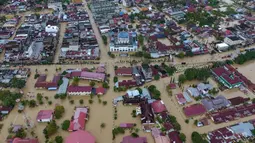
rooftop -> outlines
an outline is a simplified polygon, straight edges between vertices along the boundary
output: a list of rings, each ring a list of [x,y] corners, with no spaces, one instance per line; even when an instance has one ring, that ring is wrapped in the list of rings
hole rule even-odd
[[[66,137],[65,142],[66,143],[95,143],[96,141],[95,137],[90,133],[87,131],[83,130],[80,130],[70,133],[68,137]]]
[[[158,101],[154,101],[151,105],[154,112],[155,113],[159,113],[167,111],[166,106],[165,106],[163,101],[161,100],[156,100]]]
[[[206,108],[201,104],[194,104],[183,108],[184,114],[188,117],[190,117],[200,115],[205,113],[206,112]]]
[[[139,137],[135,138],[131,136],[126,136],[124,137],[123,138],[123,139],[121,143],[148,143],[146,137]]]
[[[48,119],[52,118],[54,111],[52,110],[41,110],[38,112],[37,119],[38,120]]]

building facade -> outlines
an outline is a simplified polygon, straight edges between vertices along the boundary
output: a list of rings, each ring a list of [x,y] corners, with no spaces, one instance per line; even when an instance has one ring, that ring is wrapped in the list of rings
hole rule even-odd
[[[137,51],[138,45],[136,33],[120,32],[119,32],[117,36],[112,38],[110,45],[110,51],[113,52],[124,52],[128,53],[129,52],[133,52]]]

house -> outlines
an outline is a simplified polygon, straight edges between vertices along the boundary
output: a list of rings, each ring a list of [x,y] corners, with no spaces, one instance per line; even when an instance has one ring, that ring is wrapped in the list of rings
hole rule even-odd
[[[192,104],[194,105],[187,106],[183,108],[183,110],[184,114],[188,117],[191,117],[203,114],[206,112],[206,108],[201,104]]]
[[[46,80],[47,76],[44,74],[43,74],[39,76],[36,82],[34,87],[38,89],[41,88],[45,88],[49,90],[57,90],[58,86],[58,82],[60,79],[61,78],[60,75],[56,75],[54,76],[52,81],[51,82],[47,82]]]
[[[126,92],[126,96],[128,96],[129,98],[133,98],[139,96],[140,96],[140,94],[138,90],[129,90]]]
[[[143,128],[146,132],[150,132],[150,128],[153,127],[153,126],[155,123],[154,115],[152,109],[151,104],[149,104],[146,102],[142,102],[141,104],[140,102],[141,116],[141,120]]]
[[[123,143],[148,143],[147,140],[147,138],[145,137],[137,137],[135,138],[131,136],[126,136],[122,138],[124,139],[120,142]]]
[[[10,113],[10,111],[14,108],[10,107],[0,106],[0,112],[2,115],[6,115]]]
[[[200,93],[197,88],[192,87],[188,87],[190,88],[187,88],[186,92],[187,90],[187,94],[188,92],[192,97],[196,97],[200,96]]]
[[[233,46],[240,45],[244,42],[243,39],[239,38],[241,37],[235,36],[228,36],[230,37],[225,37],[224,39],[224,43],[225,43],[230,46]]]
[[[39,140],[38,139],[29,139],[29,138],[21,139],[21,138],[18,138],[17,137],[13,139],[13,141],[11,142],[10,143],[39,143]],[[9,143],[9,142],[8,143]]]
[[[179,133],[177,131],[173,131],[169,133],[168,132],[168,136],[171,142],[172,143],[182,143],[181,138],[180,140]]]
[[[119,81],[118,83],[118,87],[127,87],[125,88],[133,87],[137,86],[137,82],[134,80],[122,80],[124,81]]]
[[[92,1],[91,4],[91,12],[93,13],[93,17],[94,17],[96,23],[99,24],[104,24],[108,23],[109,20],[113,18],[113,16],[117,14],[116,10],[117,8],[113,1],[101,0],[103,1]]]
[[[160,113],[165,112],[167,111],[166,106],[165,106],[163,101],[161,100],[157,100],[152,103],[151,104],[153,112],[156,114]]]
[[[99,81],[104,81],[105,79],[105,74],[103,73],[98,73],[92,72],[82,71],[80,77],[82,79],[92,80]]]
[[[67,89],[67,94],[71,96],[74,95],[90,95],[92,92],[92,87],[90,86],[69,86]]]
[[[73,132],[69,134],[70,135],[65,138],[65,143],[96,143],[96,139],[92,134],[87,131],[83,130],[80,130]]]
[[[215,79],[222,83],[226,87],[231,89],[232,88],[239,87],[243,83],[240,79],[239,77],[238,77],[234,74],[225,66],[223,67],[218,67],[211,70],[212,74],[214,75]]]
[[[176,89],[176,84],[174,83],[170,83],[169,86],[170,89]]]
[[[254,136],[252,132],[254,129],[254,128],[253,124],[252,124],[248,122],[244,122],[246,123],[241,122],[241,123],[231,126],[230,128],[234,133],[239,134],[246,138],[251,137],[253,137]]]
[[[239,97],[235,97],[228,99],[230,102],[232,106],[234,106],[238,105],[243,104],[248,101],[249,101],[249,98],[245,98],[238,96]]]
[[[123,1],[123,6],[128,7],[132,6],[133,4],[133,0],[123,0],[122,3]]]
[[[218,110],[224,108],[226,108],[230,106],[231,104],[231,102],[223,96],[221,95],[218,96],[212,99],[202,99],[202,101],[201,101],[204,106],[209,113],[209,111]]]
[[[87,119],[88,121],[88,110],[90,110],[86,107],[77,107],[75,110],[74,116],[73,116],[69,126],[68,131],[72,131],[83,130],[85,129],[85,123]]]
[[[207,95],[209,91],[213,89],[213,86],[210,84],[200,83],[197,85],[197,89],[201,94],[199,95],[206,96]]]
[[[52,121],[53,117],[53,115],[54,111],[52,110],[40,110],[37,115],[37,119],[36,117],[37,122],[48,122]]]
[[[61,85],[60,85],[58,90],[57,93],[58,94],[65,94],[66,93],[69,81],[69,79],[65,77],[63,77],[62,80],[63,81]]]
[[[145,81],[147,81],[147,82],[152,80],[152,71],[149,65],[147,64],[142,64],[142,66],[141,70],[144,77]]]
[[[182,105],[186,104],[186,102],[187,102],[182,93],[180,93],[176,95],[176,98],[179,104]]]
[[[157,128],[153,128],[151,129],[152,131],[152,136],[154,137],[155,143],[170,143],[170,141],[168,137],[161,135],[161,131]]]
[[[119,127],[124,128],[129,128],[129,129],[134,127],[136,125],[133,123],[121,123]]]
[[[132,67],[120,67],[115,70],[115,75],[120,76],[132,76],[133,72],[132,71]]]
[[[96,95],[104,95],[106,93],[106,89],[102,87],[97,87],[96,90]]]
[[[228,127],[224,127],[219,129],[218,129],[208,133],[207,137],[210,142],[213,143],[215,142],[216,143],[233,142],[236,140],[240,139],[240,135],[236,134],[234,134],[234,132],[230,129]]]

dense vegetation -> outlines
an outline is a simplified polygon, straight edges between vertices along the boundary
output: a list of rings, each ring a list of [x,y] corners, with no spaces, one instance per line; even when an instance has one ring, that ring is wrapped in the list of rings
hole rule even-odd
[[[192,142],[195,143],[208,143],[208,141],[204,140],[201,135],[197,132],[193,132],[191,136],[192,138]]]
[[[183,83],[188,80],[188,81],[195,80],[199,80],[204,81],[208,78],[210,77],[210,70],[207,68],[189,68],[185,70],[184,74],[179,75],[179,82],[182,83]]]
[[[243,64],[248,61],[253,60],[255,59],[255,51],[248,51],[244,54],[237,55],[239,56],[234,59],[235,63],[239,64]]]
[[[2,105],[4,106],[13,107],[15,105],[16,101],[16,99],[20,99],[22,96],[22,94],[18,93],[11,92],[8,90],[2,90],[4,91],[0,91],[0,101],[2,101]]]

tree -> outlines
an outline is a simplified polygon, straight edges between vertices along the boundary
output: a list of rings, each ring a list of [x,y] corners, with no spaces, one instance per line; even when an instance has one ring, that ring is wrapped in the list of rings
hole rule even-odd
[[[55,142],[58,143],[63,143],[63,139],[62,136],[56,136],[55,138]]]
[[[195,143],[208,143],[208,141],[204,140],[201,135],[197,132],[193,132],[191,136],[192,138],[192,142]]]
[[[95,86],[95,82],[91,81],[90,84],[90,86],[94,87]]]
[[[142,35],[138,35],[138,41],[141,46],[145,45],[144,44],[144,37]]]
[[[84,103],[83,99],[81,99],[79,100],[80,104],[83,104]]]
[[[132,133],[131,136],[134,138],[136,138],[140,136],[136,133]]]
[[[77,77],[74,77],[72,83],[73,86],[78,86],[79,80],[81,80]]]
[[[105,123],[101,123],[100,127],[103,128],[105,128],[106,124],[105,126]]]
[[[184,133],[180,133],[179,136],[183,143],[184,142],[186,141],[186,135]]]
[[[107,38],[104,34],[102,37],[102,38],[104,45],[107,45],[108,41],[107,43]]]
[[[74,104],[74,100],[72,100],[68,101],[72,104]]]
[[[19,79],[15,77],[15,79],[14,77],[11,81],[11,87],[13,88],[17,88],[21,89],[21,88],[25,87],[26,83],[26,81],[22,79]]]
[[[179,83],[183,84],[186,80],[186,76],[184,74],[180,74],[178,78]]]
[[[29,107],[33,108],[34,107],[36,106],[36,101],[33,99],[29,101]]]
[[[141,95],[142,93],[142,89],[138,87],[138,88],[135,89],[138,90]]]
[[[103,105],[107,105],[107,101],[103,101]]]
[[[197,126],[198,122],[198,120],[194,120],[194,125]]]
[[[70,125],[70,121],[69,120],[65,120],[61,125],[62,130],[68,130],[68,129]]]
[[[49,138],[48,137],[56,133],[59,127],[57,125],[55,121],[56,120],[53,120],[48,124],[47,125],[43,131],[43,132],[45,136],[45,137]]]
[[[65,110],[64,106],[58,105],[57,105],[54,110],[55,114],[54,114],[56,119],[60,119],[65,111]]]
[[[36,97],[38,101],[42,101],[43,97],[41,93],[38,93]]]
[[[156,86],[154,85],[150,85],[148,88],[149,91],[152,92],[156,89]]]
[[[105,82],[102,84],[103,88],[109,88],[109,87],[108,83]]]
[[[24,129],[22,128],[20,129],[16,132],[15,138],[16,137],[21,138],[25,138],[27,134],[26,133]]]
[[[20,93],[11,92],[8,90],[1,90],[0,93],[0,101],[2,101],[2,104],[3,106],[14,107],[16,103],[16,100],[21,98],[22,96],[22,94]]]
[[[91,98],[89,101],[89,104],[93,104],[93,100]]]
[[[154,80],[159,80],[160,78],[160,76],[158,74],[154,76]]]
[[[181,129],[181,125],[177,122],[176,122],[172,123],[172,124],[175,130],[180,131]]]
[[[185,56],[185,53],[184,52],[180,52],[177,56],[177,57],[182,58],[186,57]]]
[[[113,78],[114,83],[118,82],[118,77],[114,76],[114,80]]]

